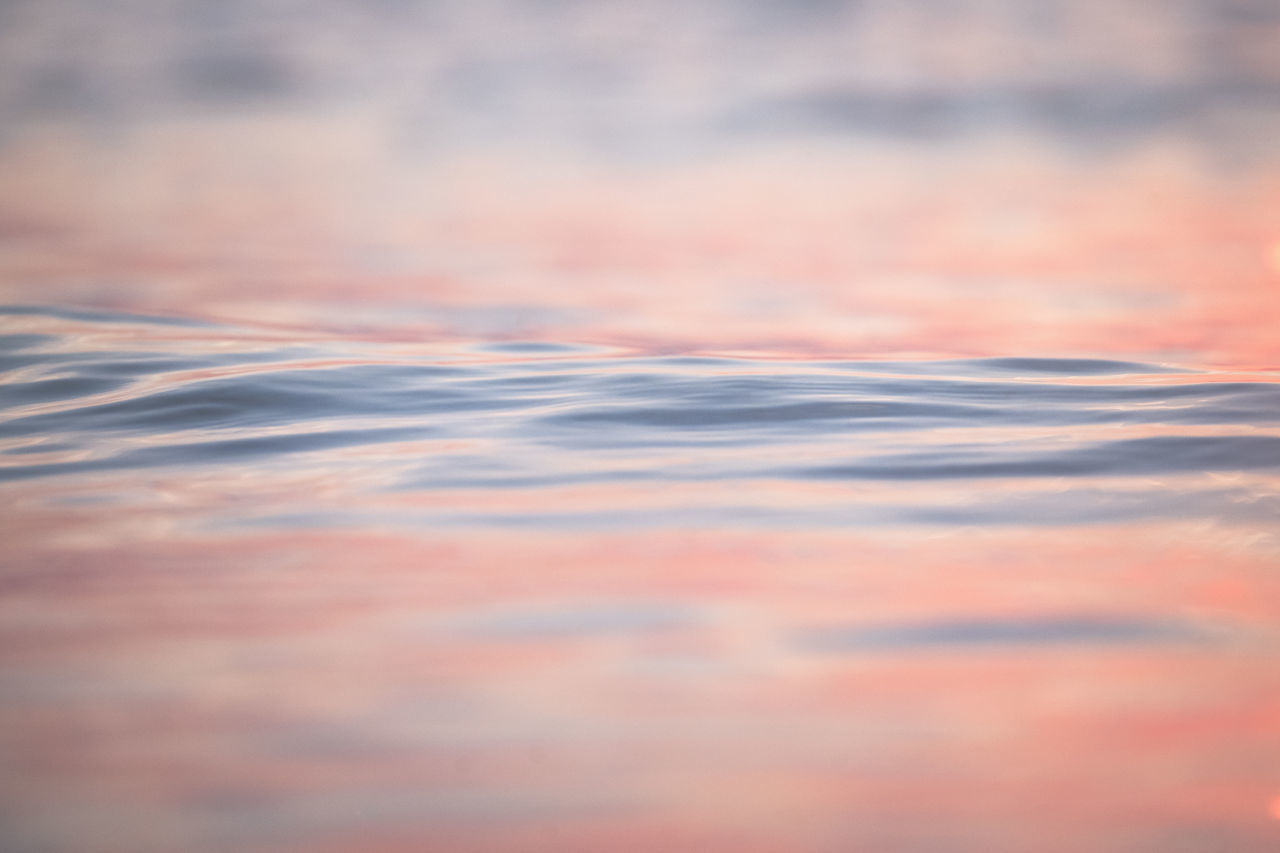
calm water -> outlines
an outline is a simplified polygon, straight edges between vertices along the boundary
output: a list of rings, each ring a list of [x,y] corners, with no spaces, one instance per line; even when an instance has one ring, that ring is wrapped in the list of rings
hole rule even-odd
[[[168,316],[23,305],[5,309],[1,482],[5,498],[4,717],[9,850],[645,850],[1272,850],[1278,836],[1268,805],[1280,791],[1276,727],[1280,525],[1280,375],[1104,358],[993,357],[887,361],[667,354],[542,340],[379,340]]]
[[[274,2],[4,0],[0,24],[0,852],[30,853],[1269,853],[1280,849],[1280,218],[1280,5],[1273,0],[361,0]]]

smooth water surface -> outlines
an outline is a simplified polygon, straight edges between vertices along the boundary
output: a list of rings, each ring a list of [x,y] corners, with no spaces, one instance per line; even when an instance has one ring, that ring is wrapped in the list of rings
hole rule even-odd
[[[0,852],[27,853],[1270,853],[1280,849],[1280,2],[1272,0],[315,0],[0,1]]]
[[[4,311],[0,486],[6,497],[5,730],[23,734],[8,746],[13,850],[71,850],[98,836],[109,850],[587,850],[617,844],[729,850],[1265,850],[1276,838],[1266,805],[1278,790],[1275,718],[1280,497],[1280,375],[1103,358],[1015,357],[880,361],[665,354],[543,340],[388,342],[157,316],[24,305]]]

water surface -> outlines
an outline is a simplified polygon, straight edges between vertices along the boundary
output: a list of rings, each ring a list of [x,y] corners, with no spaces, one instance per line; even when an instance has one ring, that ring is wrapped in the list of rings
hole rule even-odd
[[[1280,290],[1280,6],[1272,0],[703,0],[317,0],[283,3],[4,0],[0,12],[0,843],[3,853],[585,853],[1270,853],[1280,848]]]
[[[552,340],[381,341],[166,316],[23,304],[5,311],[0,487],[6,494],[5,728],[19,732],[6,797],[22,807],[14,849],[77,849],[88,833],[109,833],[114,849],[420,849],[515,849],[591,849],[604,838],[649,839],[687,849],[1059,850],[1264,849],[1274,834],[1265,809],[1277,786],[1274,720],[1280,456],[1280,377],[1273,373],[1110,358],[1020,357],[880,360],[665,353]]]

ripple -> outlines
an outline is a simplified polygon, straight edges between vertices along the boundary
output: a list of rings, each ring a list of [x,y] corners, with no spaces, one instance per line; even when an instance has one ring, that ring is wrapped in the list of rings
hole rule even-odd
[[[35,316],[98,323],[127,324],[145,324],[167,326],[210,328],[219,325],[210,321],[194,318],[141,314],[100,310],[34,305],[0,306],[0,315],[21,316]]]
[[[1202,629],[1179,622],[1087,616],[1069,616],[1037,619],[974,619],[944,620],[873,626],[822,627],[798,632],[791,639],[797,648],[805,652],[836,653],[965,647],[1010,647],[1100,644],[1121,645],[1203,642],[1208,638]]]
[[[28,349],[32,347],[56,340],[55,336],[43,334],[2,334],[0,338],[0,351]]]
[[[131,330],[129,348],[91,348],[106,337],[75,334],[9,334],[0,344],[28,361],[8,367],[0,400],[0,480],[11,481],[157,469],[195,476],[210,469],[259,470],[266,462],[299,474],[350,457],[357,447],[366,473],[376,471],[381,494],[449,502],[451,493],[486,494],[517,506],[441,508],[425,517],[442,523],[531,528],[769,524],[835,526],[870,523],[993,524],[1100,523],[1097,507],[1108,507],[1115,518],[1271,516],[1270,487],[1241,485],[1238,496],[1185,479],[1209,474],[1269,476],[1280,464],[1280,383],[1266,373],[1221,376],[1140,362],[1019,357],[900,362],[784,361],[714,356],[631,356],[570,343],[515,341],[423,349],[378,343],[286,345],[239,336],[234,329],[194,327],[181,335]],[[886,495],[875,504],[846,505],[830,497],[800,505],[770,504],[771,496],[821,483],[906,483],[973,481],[975,492],[960,502]],[[535,508],[542,494],[615,485],[636,490],[675,489],[669,503]],[[1184,477],[1176,500],[1120,488],[1112,479]],[[703,503],[678,491],[700,483],[725,483],[760,498]],[[1081,484],[1074,492],[1035,496],[1013,483],[1062,477]],[[87,326],[132,319],[94,312],[50,310]],[[997,480],[1016,497],[980,496],[978,483]]]
[[[797,476],[851,479],[909,479],[1023,477],[1081,477],[1097,475],[1139,475],[1169,473],[1229,471],[1280,468],[1280,436],[1157,436],[1099,443],[1065,452],[1009,458],[1007,447],[1000,445],[980,449],[958,448],[879,458],[846,465],[822,466],[794,471]]]
[[[1132,362],[1100,359],[1056,358],[1023,358],[994,358],[975,360],[969,363],[977,367],[990,370],[1023,373],[1039,373],[1069,375],[1146,374],[1153,373],[1183,372],[1175,368]]]
[[[36,465],[0,466],[0,481],[26,479],[58,475],[126,469],[236,463],[301,453],[423,438],[431,434],[423,428],[387,428],[356,430],[338,430],[297,434],[229,438],[220,440],[180,443],[135,449],[106,458]]]

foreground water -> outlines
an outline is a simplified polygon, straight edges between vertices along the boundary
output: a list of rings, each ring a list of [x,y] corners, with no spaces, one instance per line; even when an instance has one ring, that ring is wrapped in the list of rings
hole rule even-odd
[[[0,489],[4,494],[3,716],[7,850],[469,850],[1268,851],[1277,843],[1280,575],[1280,374],[1111,358],[998,357],[884,361],[668,354],[625,347],[504,339],[376,340],[167,316],[23,305],[4,309]]]

